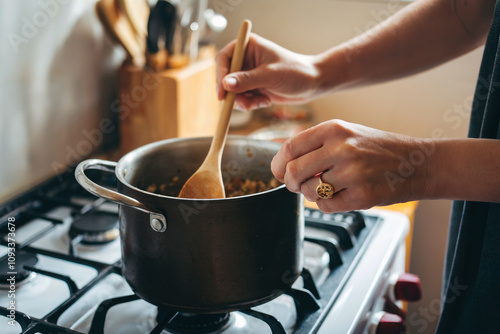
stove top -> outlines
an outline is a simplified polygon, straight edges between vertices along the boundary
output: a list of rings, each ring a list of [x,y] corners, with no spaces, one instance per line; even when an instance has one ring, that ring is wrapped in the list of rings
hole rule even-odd
[[[64,174],[50,181],[0,207],[0,333],[244,333],[315,333],[323,326],[336,302],[384,220],[383,216],[367,212],[353,212],[325,214],[313,209],[305,209],[304,269],[301,276],[286,293],[262,305],[230,314],[206,315],[195,315],[160,309],[136,296],[121,275],[121,254],[118,223],[118,206],[89,194],[78,185],[71,174]]]

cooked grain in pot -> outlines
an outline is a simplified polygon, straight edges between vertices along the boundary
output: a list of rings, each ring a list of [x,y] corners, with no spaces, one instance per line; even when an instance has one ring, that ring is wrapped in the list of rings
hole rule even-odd
[[[225,184],[225,189],[226,197],[233,197],[247,195],[256,193],[272,189],[277,187],[282,184],[277,180],[273,178],[268,182],[256,179],[252,180],[247,178],[233,177],[229,182]]]
[[[252,179],[235,176],[230,179],[229,182],[224,183],[226,196],[227,198],[247,195],[266,191],[280,186],[281,184],[277,179],[273,178],[266,182],[256,178]],[[168,191],[173,187],[176,186],[179,179],[178,177],[174,177],[168,185],[164,184],[156,185],[158,184],[151,184],[145,189],[149,192],[158,194],[171,196],[172,191]]]

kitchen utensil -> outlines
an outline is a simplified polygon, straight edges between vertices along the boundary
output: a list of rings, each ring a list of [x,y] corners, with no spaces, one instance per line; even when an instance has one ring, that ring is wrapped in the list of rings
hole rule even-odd
[[[179,197],[186,198],[225,198],[224,188],[221,171],[221,162],[222,154],[229,125],[231,114],[235,100],[235,93],[228,92],[222,104],[221,112],[215,134],[214,135],[210,149],[204,161],[198,170],[187,180],[179,194]],[[241,70],[242,65],[251,30],[251,21],[245,20],[241,25],[237,40],[232,57],[230,72],[233,72]]]
[[[187,31],[189,28],[189,24],[193,13],[190,1],[176,1],[174,4],[176,8],[176,16],[174,26],[174,33],[172,37],[172,42],[169,48],[170,55],[168,61],[168,68],[180,68],[189,64],[189,57],[185,49],[185,45],[188,39],[188,35]]]
[[[191,61],[195,61],[198,57],[198,53],[200,37],[201,32],[205,30],[205,18],[204,13],[208,6],[207,0],[198,0],[194,2],[192,18],[191,22],[189,25],[190,30],[189,33],[189,57]]]
[[[198,22],[191,22],[189,26],[189,31],[188,44],[187,42],[188,48],[188,53],[190,61],[196,61],[196,60],[198,56],[199,38],[200,28]]]
[[[145,40],[147,33],[147,23],[150,9],[148,3],[144,0],[116,0],[119,9],[125,16],[129,21],[134,31],[140,40]]]
[[[138,66],[144,66],[145,61],[143,49],[135,37],[135,34],[128,20],[117,10],[115,0],[101,0],[95,4],[97,16],[109,34],[124,48],[132,63]]]
[[[120,111],[120,149],[123,154],[149,143],[175,137],[212,136],[215,131],[220,112],[221,104],[214,93],[216,89],[215,61],[216,49],[212,46],[200,48],[200,56],[198,61],[182,68],[165,70],[154,73],[150,70],[126,64],[119,69],[119,96],[138,96],[138,91],[145,93],[131,103],[129,99],[120,99],[119,107]],[[196,98],[193,98],[193,92],[196,92]],[[170,62],[173,56],[168,55]]]
[[[169,1],[160,0],[152,9],[149,16],[147,27],[148,32],[146,41],[147,49],[147,63],[149,67],[157,71],[165,69],[167,63],[169,51],[168,51],[171,46],[176,15],[176,9]]]
[[[200,40],[199,42],[200,46],[209,44],[213,43],[215,39],[227,26],[227,19],[222,15],[218,13],[215,13],[213,9],[207,8],[204,13],[205,22],[206,22],[204,31],[201,32],[200,36]]]
[[[169,53],[173,53],[172,46],[176,20],[177,15],[177,11],[175,6],[166,0],[166,5],[163,11],[164,11],[163,21],[163,25],[165,29],[165,36],[164,34],[165,42],[165,46]]]
[[[147,52],[146,57],[146,63],[148,67],[155,71],[160,71],[166,68],[167,67],[168,59],[168,54],[166,50],[162,48],[162,49],[155,53],[153,53]]]
[[[122,273],[136,294],[154,304],[174,310],[193,313],[219,313],[248,308],[270,300],[287,290],[298,277],[302,269],[303,254],[302,247],[304,229],[303,222],[303,207],[301,195],[289,192],[284,185],[267,191],[240,197],[200,200],[175,197],[183,183],[196,169],[205,157],[211,142],[211,137],[197,138],[178,138],[152,143],[132,151],[116,162],[97,160],[85,160],[76,167],[76,179],[87,190],[93,194],[121,204],[120,211],[120,234],[122,249]],[[269,180],[272,176],[269,166],[272,159],[281,147],[278,143],[252,139],[242,136],[228,136],[223,161],[225,177],[236,176]],[[95,173],[114,172],[118,183],[117,192],[92,182],[84,173],[91,168]],[[173,182],[171,196],[152,193],[145,190],[150,185],[155,184],[159,187]],[[176,177],[180,178],[176,184],[172,179]]]

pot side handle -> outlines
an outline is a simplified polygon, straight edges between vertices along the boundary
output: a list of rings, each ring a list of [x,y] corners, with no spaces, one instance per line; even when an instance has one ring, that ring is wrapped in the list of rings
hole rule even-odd
[[[75,177],[78,183],[87,191],[94,195],[119,204],[129,206],[149,214],[150,216],[150,225],[153,230],[157,232],[164,232],[167,227],[166,217],[160,212],[156,210],[148,208],[146,205],[133,198],[104,187],[94,182],[87,177],[84,170],[91,169],[95,169],[104,171],[114,173],[117,163],[112,161],[108,161],[99,159],[88,159],[78,164],[75,171]]]

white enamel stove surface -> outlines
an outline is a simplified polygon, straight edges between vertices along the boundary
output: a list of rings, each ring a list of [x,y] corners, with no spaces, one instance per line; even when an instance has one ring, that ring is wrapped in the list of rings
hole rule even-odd
[[[124,278],[116,274],[109,274],[88,291],[63,313],[57,322],[58,325],[84,333],[89,333],[92,319],[99,304],[104,300],[134,294]],[[70,296],[67,285],[59,280],[39,274],[34,280],[17,288],[18,311],[41,318],[65,301]],[[17,240],[21,245],[45,230],[52,230],[30,245],[36,248],[67,254],[69,250],[69,241],[68,233],[72,220],[71,215],[72,209],[61,205],[46,213],[48,217],[63,220],[62,224],[53,227],[51,222],[43,219],[34,219],[17,230]],[[106,319],[104,333],[148,333],[156,326],[157,307],[142,300],[137,300],[131,302],[117,305],[111,308]],[[39,261],[35,266],[41,269],[70,276],[77,284],[80,289],[98,274],[94,268],[38,254]],[[296,317],[295,304],[290,296],[282,295],[274,300],[254,308],[255,310],[275,316],[282,324],[288,333],[293,333]],[[103,245],[77,245],[75,257],[111,264],[120,259],[120,239]],[[322,282],[328,274],[329,256],[323,248],[312,243],[304,242],[304,260],[316,282]],[[269,326],[260,320],[239,312],[232,312],[229,327],[221,332],[226,334],[249,333],[272,334]],[[7,325],[7,321],[0,321],[0,334],[21,333],[19,324],[14,327]],[[110,203],[99,205],[99,210],[117,213],[117,205]],[[2,290],[0,294],[0,305],[7,307],[9,302],[6,291]],[[301,277],[294,283],[294,287],[302,287],[303,283]],[[0,246],[0,257],[7,252],[6,247]],[[87,204],[88,200],[82,199],[81,204]]]
[[[37,273],[36,277],[31,281],[16,287],[16,309],[33,317],[42,318],[66,300],[70,295],[68,287],[63,281]],[[97,270],[90,267],[42,255],[37,255],[38,261],[35,267],[58,274],[67,275],[75,282],[78,288],[81,288],[97,276]],[[7,324],[6,318],[0,317],[0,333],[4,334],[17,333],[21,332],[19,325],[14,327]],[[8,297],[7,290],[0,290],[0,306],[8,307],[10,300]],[[0,256],[4,256],[7,252],[7,248],[0,245]]]
[[[387,290],[388,278],[392,273],[403,273],[405,269],[405,238],[409,229],[409,221],[406,215],[390,211],[373,209],[367,211],[383,218],[378,227],[376,233],[367,245],[362,257],[346,283],[317,334],[329,334],[368,333],[368,328],[371,316],[383,308],[384,296]]]
[[[58,324],[83,333],[89,333],[92,320],[100,300],[133,294],[131,289],[122,277],[112,273],[90,291],[89,296],[79,301],[62,315]],[[106,318],[104,334],[112,333],[129,334],[148,333],[153,330],[156,325],[157,308],[141,299],[130,302],[116,305],[110,309]],[[293,300],[288,296],[282,296],[270,302],[254,308],[255,310],[274,315],[282,324],[286,328],[288,333],[292,333],[296,317]],[[268,325],[257,319],[238,312],[231,313],[230,325],[220,333],[229,334],[257,333],[262,334],[272,334]],[[164,334],[170,333],[163,330]]]
[[[60,206],[48,212],[46,215],[52,218],[61,219],[63,224],[55,226],[55,228],[32,244],[33,247],[65,254],[69,254],[69,246],[70,240],[68,234],[72,220],[71,217],[71,208]],[[109,243],[97,245],[88,245],[80,244],[75,247],[76,257],[95,261],[110,264],[114,263],[121,258],[121,251],[119,238]],[[51,228],[51,223],[42,219],[35,219],[17,230],[18,242],[22,244],[26,240],[47,228]],[[101,211],[116,213],[118,221],[118,205],[108,202],[97,207]],[[72,201],[78,204],[86,204],[90,201],[83,199],[79,202],[77,198],[73,198]]]
[[[35,278],[29,282],[16,287],[16,298],[17,310],[38,318],[42,318],[65,301],[70,295],[68,287],[63,281],[37,273]],[[63,220],[62,224],[52,227],[52,223],[43,219],[34,219],[16,230],[16,241],[20,244],[26,242],[36,235],[46,230],[53,229],[30,246],[63,254],[69,254],[69,241],[68,233],[72,220],[70,207],[60,206],[46,213],[48,217]],[[38,254],[38,262],[35,267],[48,271],[68,276],[76,283],[77,287],[81,288],[97,276],[97,269],[76,263]],[[76,257],[111,264],[120,259],[120,241],[118,239],[104,245],[76,245]],[[94,290],[97,294],[86,294],[84,299],[88,305],[97,305],[109,291],[113,290],[108,281],[104,281],[105,288],[100,290]],[[0,334],[20,333],[21,329],[18,324],[14,327],[7,324],[6,318],[0,317]],[[101,210],[116,213],[118,218],[118,205],[110,203],[105,203],[98,208]],[[0,290],[0,305],[6,307],[10,305],[7,290]],[[69,327],[67,311],[61,318],[64,326]],[[0,256],[4,256],[7,252],[7,248],[0,245]],[[81,205],[86,204],[89,200],[82,200]],[[86,310],[82,307],[79,311],[85,314]]]
[[[388,277],[394,271],[404,271],[404,241],[408,228],[408,219],[403,215],[383,210],[370,210],[373,214],[382,217],[371,238],[367,241],[364,252],[359,262],[320,328],[319,333],[364,333],[372,312],[381,310]],[[106,299],[133,294],[131,289],[120,275],[110,274],[96,285],[59,317],[58,325],[88,334],[94,313],[100,302]],[[19,310],[36,317],[42,317],[69,297],[68,287],[62,282],[40,274],[34,281],[18,289]],[[105,333],[147,333],[155,327],[156,307],[142,300],[138,300],[116,306],[110,309],[105,326]],[[68,254],[69,240],[67,234],[71,220],[69,208],[59,207],[46,214],[54,218],[62,219],[63,223],[34,243],[32,247]],[[96,276],[95,269],[77,264],[39,255],[39,262],[36,267],[68,275],[75,281],[80,288]],[[293,299],[285,295],[253,309],[275,316],[282,324],[288,333],[293,333],[296,315]],[[328,264],[329,257],[323,248],[305,241],[304,252],[305,267],[310,270],[318,287],[329,274]],[[120,241],[116,240],[108,244],[96,246],[78,245],[76,256],[109,264],[117,261],[120,257]],[[231,326],[222,332],[228,334],[245,333],[271,333],[269,327],[262,321],[235,311],[231,316]],[[28,240],[37,233],[51,226],[49,222],[37,219],[17,230],[20,241]],[[20,328],[4,328],[0,327],[0,333],[20,333]],[[108,203],[99,208],[107,211],[116,212],[116,205]],[[7,299],[3,300],[4,294],[0,294],[0,304],[6,306]],[[306,235],[314,234],[314,229],[306,228]],[[293,287],[301,287],[303,280],[299,279]],[[332,232],[322,231],[322,235],[325,236]]]

